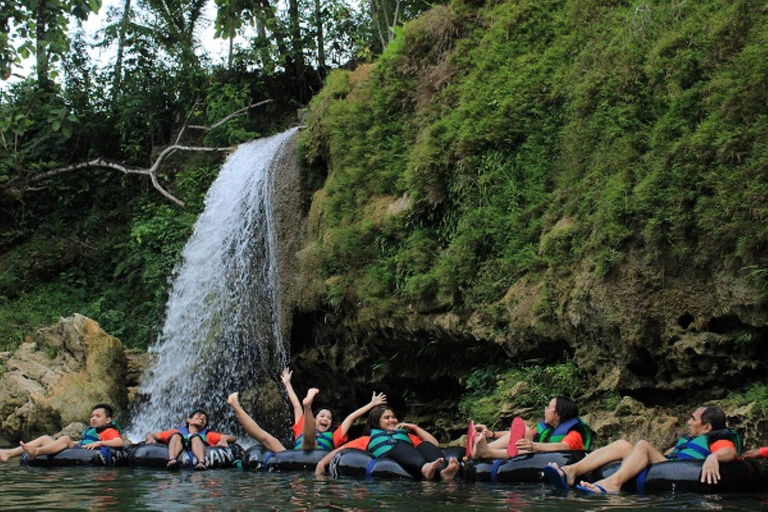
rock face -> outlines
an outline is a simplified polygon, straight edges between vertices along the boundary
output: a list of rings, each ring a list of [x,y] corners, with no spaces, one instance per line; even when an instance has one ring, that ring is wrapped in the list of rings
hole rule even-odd
[[[97,322],[77,314],[66,319],[62,318],[56,326],[39,330],[25,341],[6,362],[6,371],[0,379],[0,442],[5,445],[47,434],[54,434],[73,422],[82,422],[88,419],[93,405],[103,402],[113,405],[117,419],[127,405],[126,382],[126,356],[121,342],[103,331]]]

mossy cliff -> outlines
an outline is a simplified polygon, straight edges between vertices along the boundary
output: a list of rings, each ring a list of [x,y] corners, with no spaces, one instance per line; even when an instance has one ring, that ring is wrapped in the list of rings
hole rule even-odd
[[[494,391],[511,374],[532,382],[537,394],[566,393],[594,402],[596,408],[617,403],[618,395],[629,395],[651,406],[687,404],[763,387],[768,356],[768,200],[768,14],[762,1],[641,2],[581,0],[512,0],[491,2],[457,1],[438,7],[406,25],[376,64],[334,73],[312,103],[310,120],[300,140],[307,191],[307,238],[299,254],[298,299],[293,325],[293,361],[304,381],[326,386],[327,398],[364,401],[373,389],[383,389],[412,415],[427,403],[449,421],[460,420],[480,395]]]

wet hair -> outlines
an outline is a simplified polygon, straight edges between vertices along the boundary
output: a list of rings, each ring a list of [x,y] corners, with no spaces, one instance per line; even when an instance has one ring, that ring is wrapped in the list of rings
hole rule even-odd
[[[563,423],[579,416],[579,409],[576,403],[568,398],[560,396],[555,397],[556,402],[555,411],[558,415],[561,423]]]
[[[113,409],[110,404],[100,403],[95,405],[92,409],[92,411],[98,409],[102,409],[104,410],[107,417],[112,418],[113,416]]]
[[[387,410],[394,412],[391,406],[383,405],[379,405],[372,408],[370,412],[367,419],[366,428],[366,433],[369,434],[374,429],[380,429],[380,421],[382,417]]]
[[[193,411],[186,417],[188,418],[192,418],[195,414],[200,413],[206,416],[206,427],[210,427],[210,418],[207,412],[201,409],[197,409]],[[185,423],[187,427],[189,426],[189,422],[185,422]]]
[[[710,424],[713,430],[721,430],[726,428],[726,419],[724,411],[719,406],[708,404],[699,407],[704,409],[701,415],[701,424]]]

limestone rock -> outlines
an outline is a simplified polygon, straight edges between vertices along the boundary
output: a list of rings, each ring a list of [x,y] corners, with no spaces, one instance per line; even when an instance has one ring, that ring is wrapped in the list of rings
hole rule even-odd
[[[117,415],[127,407],[126,378],[126,357],[121,342],[103,331],[96,322],[79,314],[63,319],[55,326],[42,329],[26,340],[6,362],[7,371],[0,379],[0,441],[4,444],[14,444],[20,440],[60,431],[66,425],[87,420],[94,404],[104,402],[111,404]]]
[[[619,439],[624,439],[633,443],[643,439],[647,440],[656,447],[665,449],[672,445],[680,435],[687,433],[685,422],[680,421],[677,416],[672,415],[667,411],[647,407],[637,400],[625,396],[614,411],[598,411],[584,416],[583,418],[597,434],[597,446],[603,446]]]

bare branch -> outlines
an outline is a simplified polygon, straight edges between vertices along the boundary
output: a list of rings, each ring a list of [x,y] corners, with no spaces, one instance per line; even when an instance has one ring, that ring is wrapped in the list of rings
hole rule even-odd
[[[152,165],[148,168],[143,168],[109,160],[100,157],[95,159],[49,170],[32,176],[24,180],[23,186],[18,187],[12,182],[0,187],[0,192],[20,200],[23,192],[37,191],[46,188],[32,185],[54,177],[87,169],[105,169],[116,170],[125,174],[135,174],[149,176],[154,188],[171,201],[181,206],[186,204],[172,195],[159,182],[157,173],[165,160],[177,151],[208,152],[224,152],[233,151],[234,147],[185,146],[180,144],[182,136],[187,128],[195,128],[205,130],[211,130],[242,114],[250,109],[272,101],[273,100],[264,100],[239,110],[231,114],[209,127],[187,125],[188,118],[178,135],[174,144],[164,148]]]
[[[268,99],[248,106],[237,111],[231,114],[214,124],[210,126],[194,125],[190,125],[189,128],[198,129],[208,131],[213,129],[227,122],[233,118],[238,116],[251,109],[262,105],[270,102],[273,100]]]

